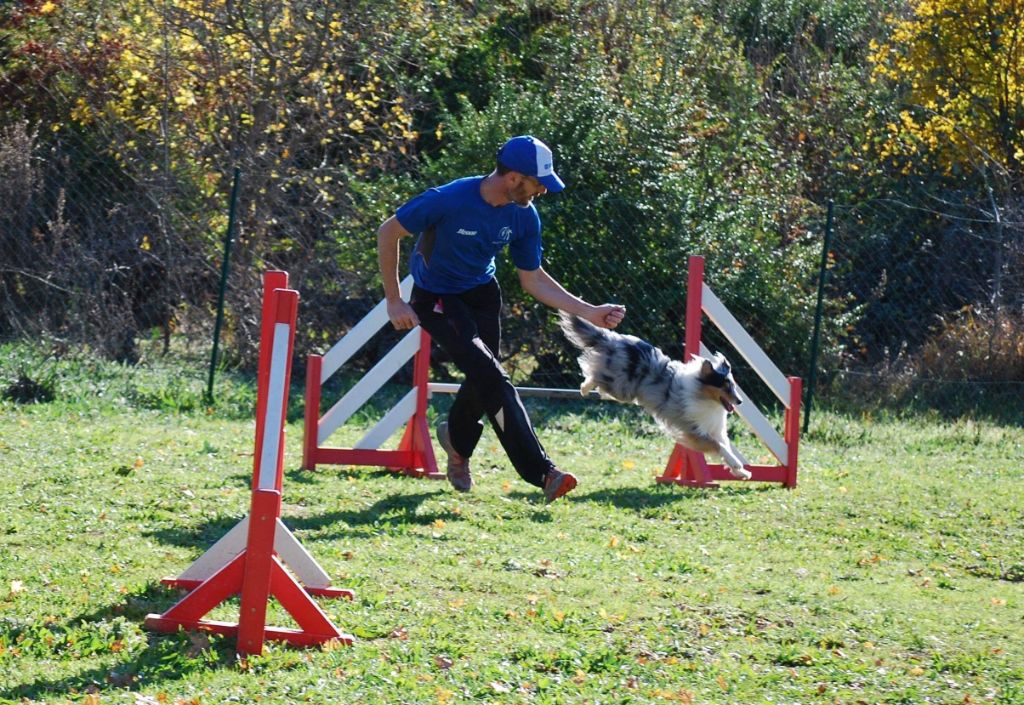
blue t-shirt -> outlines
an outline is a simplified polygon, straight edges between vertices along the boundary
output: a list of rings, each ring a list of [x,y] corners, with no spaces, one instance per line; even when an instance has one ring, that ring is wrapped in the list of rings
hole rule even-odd
[[[394,215],[405,230],[418,236],[410,267],[415,283],[422,288],[438,294],[460,293],[490,281],[495,271],[495,256],[507,245],[516,268],[531,271],[540,268],[542,251],[540,218],[534,205],[523,207],[514,203],[498,206],[489,205],[479,193],[483,175],[456,180],[443,186],[429,189],[402,205]]]

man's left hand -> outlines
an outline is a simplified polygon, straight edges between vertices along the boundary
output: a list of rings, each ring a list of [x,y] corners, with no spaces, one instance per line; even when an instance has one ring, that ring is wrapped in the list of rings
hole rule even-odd
[[[625,316],[626,310],[624,306],[613,304],[604,304],[599,306],[595,306],[590,314],[585,317],[590,322],[600,327],[610,329],[614,329],[621,323]]]

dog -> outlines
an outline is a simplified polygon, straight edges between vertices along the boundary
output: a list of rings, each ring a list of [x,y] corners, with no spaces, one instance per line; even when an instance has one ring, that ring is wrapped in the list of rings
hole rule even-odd
[[[722,457],[733,476],[739,479],[750,479],[751,475],[727,437],[727,417],[743,400],[725,357],[717,353],[710,360],[697,356],[687,363],[671,359],[658,348],[639,338],[600,328],[583,319],[561,312],[559,325],[570,342],[583,351],[578,360],[584,379],[579,391],[585,396],[596,388],[602,397],[625,403],[636,403],[649,412],[669,436],[687,448],[704,453],[716,453]]]

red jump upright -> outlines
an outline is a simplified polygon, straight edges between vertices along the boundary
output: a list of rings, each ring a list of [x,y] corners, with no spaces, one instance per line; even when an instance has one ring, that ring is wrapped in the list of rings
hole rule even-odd
[[[799,437],[799,422],[802,382],[799,377],[785,377],[706,284],[704,280],[704,258],[692,255],[689,259],[684,362],[696,355],[712,356],[701,342],[703,314],[707,314],[710,319],[784,405],[784,434],[782,438],[750,400],[736,407],[736,411],[776,458],[780,465],[743,464],[752,475],[750,481],[777,482],[789,487],[796,487]],[[656,482],[712,488],[720,480],[736,480],[724,465],[708,463],[703,454],[676,444],[670,456],[663,475],[657,478]]]
[[[271,271],[264,276],[263,309],[257,388],[257,423],[250,513],[178,578],[165,580],[165,584],[192,589],[185,597],[161,615],[149,614],[144,624],[157,631],[202,630],[237,636],[238,654],[261,654],[265,639],[282,640],[295,645],[312,645],[335,640],[351,645],[353,637],[338,630],[309,595],[352,598],[352,591],[331,588],[329,577],[280,521],[286,413],[298,300],[298,293],[287,289],[287,273]],[[204,615],[233,595],[241,595],[239,623],[204,620]],[[298,625],[298,629],[275,628],[265,625],[268,598],[275,597]],[[284,568],[287,564],[305,585]]]

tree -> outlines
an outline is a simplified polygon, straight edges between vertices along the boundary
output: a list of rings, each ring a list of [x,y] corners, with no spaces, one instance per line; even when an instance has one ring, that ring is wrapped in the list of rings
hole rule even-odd
[[[911,0],[909,15],[889,17],[890,39],[873,45],[871,57],[875,78],[887,78],[906,87],[906,106],[889,126],[888,152],[893,155],[929,154],[944,173],[951,174],[960,169],[974,170],[981,162],[1005,177],[1012,193],[1021,193],[1021,169],[1024,158],[1024,4],[1016,0]]]

